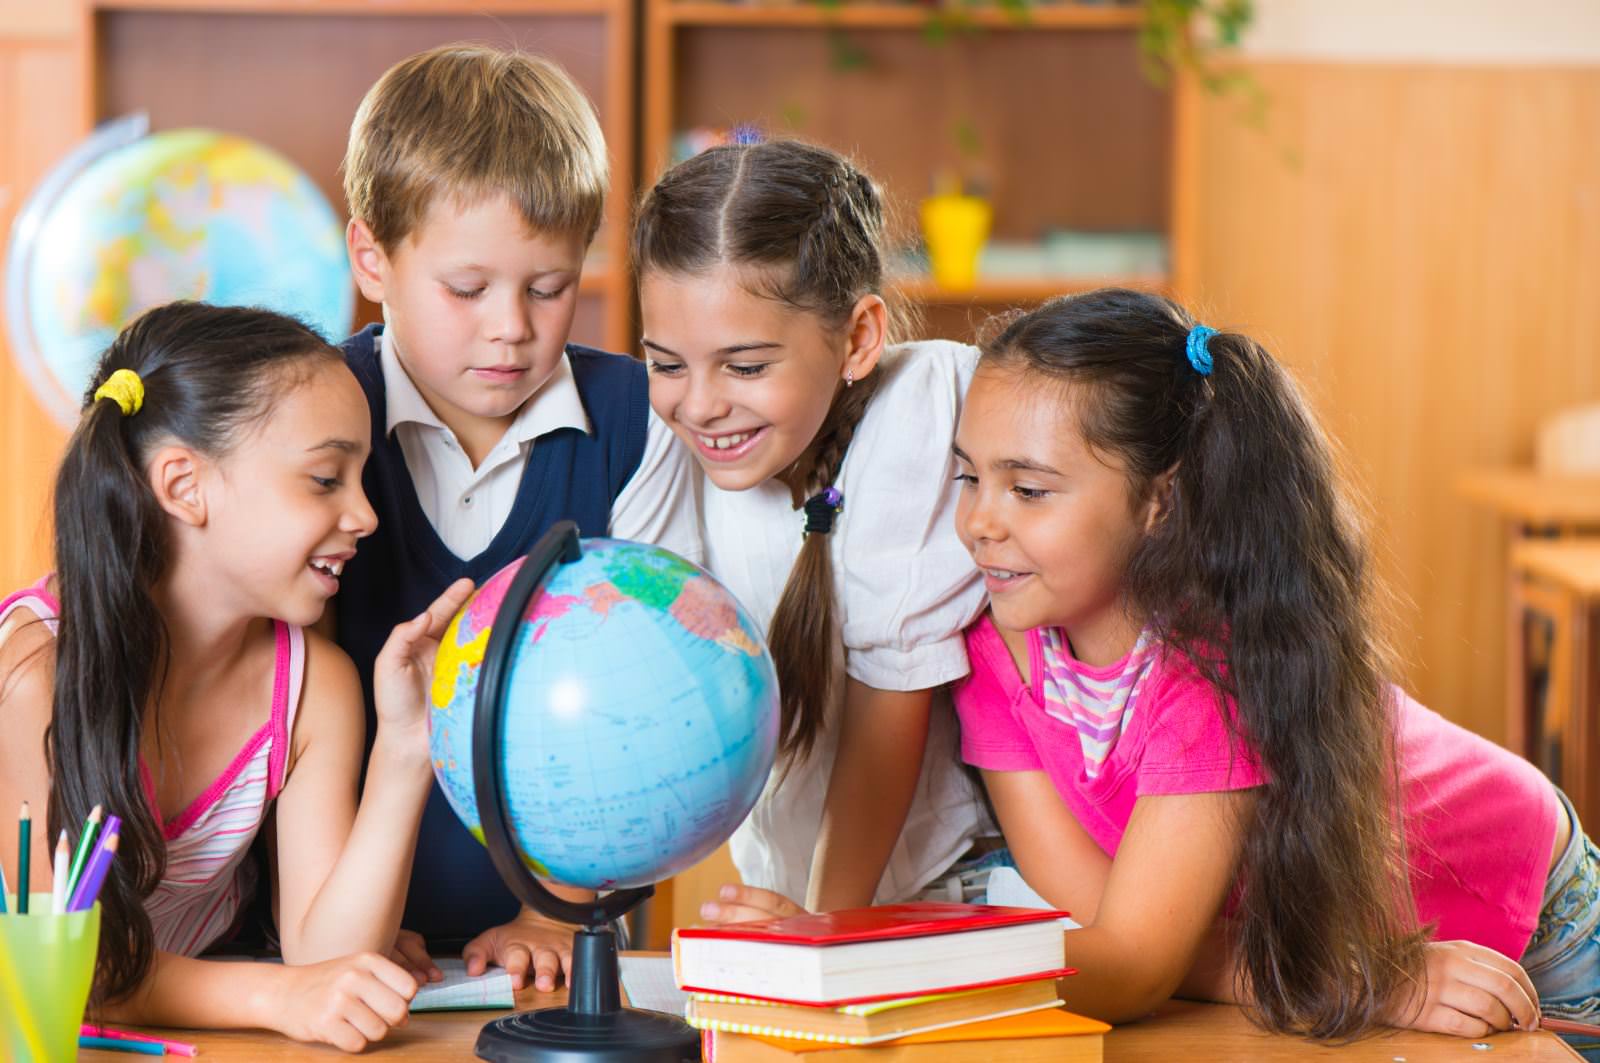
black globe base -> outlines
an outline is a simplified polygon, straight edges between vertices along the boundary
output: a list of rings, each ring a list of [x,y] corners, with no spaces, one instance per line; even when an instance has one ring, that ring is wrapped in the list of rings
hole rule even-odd
[[[663,1013],[621,1007],[616,939],[609,925],[584,926],[574,933],[568,1006],[521,1013],[490,1023],[481,1030],[475,1049],[478,1057],[498,1063],[695,1063],[701,1059],[701,1034],[679,1018]]]
[[[477,1057],[499,1063],[534,1061],[538,1063],[697,1063],[700,1059],[700,1033],[675,1017],[658,1012],[624,1009],[593,1015],[578,1014],[566,1008],[549,1008],[510,1016],[484,1026],[475,1045]]]

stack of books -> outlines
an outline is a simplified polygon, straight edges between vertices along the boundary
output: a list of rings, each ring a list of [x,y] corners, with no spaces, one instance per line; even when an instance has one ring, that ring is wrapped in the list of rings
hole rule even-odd
[[[1020,1061],[1099,1061],[1105,1024],[1063,1011],[1055,980],[1074,973],[1064,965],[1063,911],[927,902],[840,911],[721,927],[677,930],[673,940],[674,976],[690,998],[686,1019],[702,1032],[705,1063],[773,1063],[793,1059],[813,1063],[936,1063],[991,1058]]]

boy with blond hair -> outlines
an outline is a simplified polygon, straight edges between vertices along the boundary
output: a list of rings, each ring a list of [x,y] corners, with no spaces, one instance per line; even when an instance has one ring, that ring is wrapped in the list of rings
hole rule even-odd
[[[368,683],[381,638],[462,575],[480,583],[523,554],[556,520],[575,519],[582,534],[655,542],[699,562],[701,549],[690,459],[649,409],[645,368],[633,359],[568,344],[585,253],[600,224],[609,176],[604,141],[591,104],[560,68],[539,56],[460,43],[430,50],[397,63],[369,90],[354,119],[344,163],[349,261],[362,294],[382,307],[384,324],[368,326],[345,342],[344,351],[369,400],[374,440],[362,481],[380,524],[343,568],[337,635]],[[423,819],[398,956],[424,974],[432,969],[424,945],[471,939],[464,951],[471,973],[494,961],[548,989],[568,961],[571,929],[521,909],[494,869],[485,849],[461,826],[435,785]]]

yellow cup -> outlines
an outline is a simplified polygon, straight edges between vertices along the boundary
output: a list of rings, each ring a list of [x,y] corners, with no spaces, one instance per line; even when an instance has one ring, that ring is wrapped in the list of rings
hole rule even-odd
[[[94,975],[100,925],[100,908],[97,903],[90,911],[53,915],[50,893],[34,893],[30,895],[30,915],[18,916],[11,898],[7,896],[7,914],[0,916],[0,1046],[4,1059],[38,1061],[74,1060],[77,1055],[78,1037]]]
[[[921,203],[921,222],[932,274],[936,283],[948,288],[971,288],[976,282],[979,255],[988,236],[992,218],[992,205],[981,197],[950,193],[928,197]]]

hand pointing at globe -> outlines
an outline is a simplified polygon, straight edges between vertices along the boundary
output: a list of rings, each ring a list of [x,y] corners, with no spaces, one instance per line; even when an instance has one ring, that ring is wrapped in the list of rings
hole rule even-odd
[[[439,641],[454,616],[475,589],[471,580],[461,579],[452,584],[419,616],[395,628],[374,662],[374,696],[379,742],[397,741],[403,749],[417,749],[426,760],[428,741],[428,693]]]

